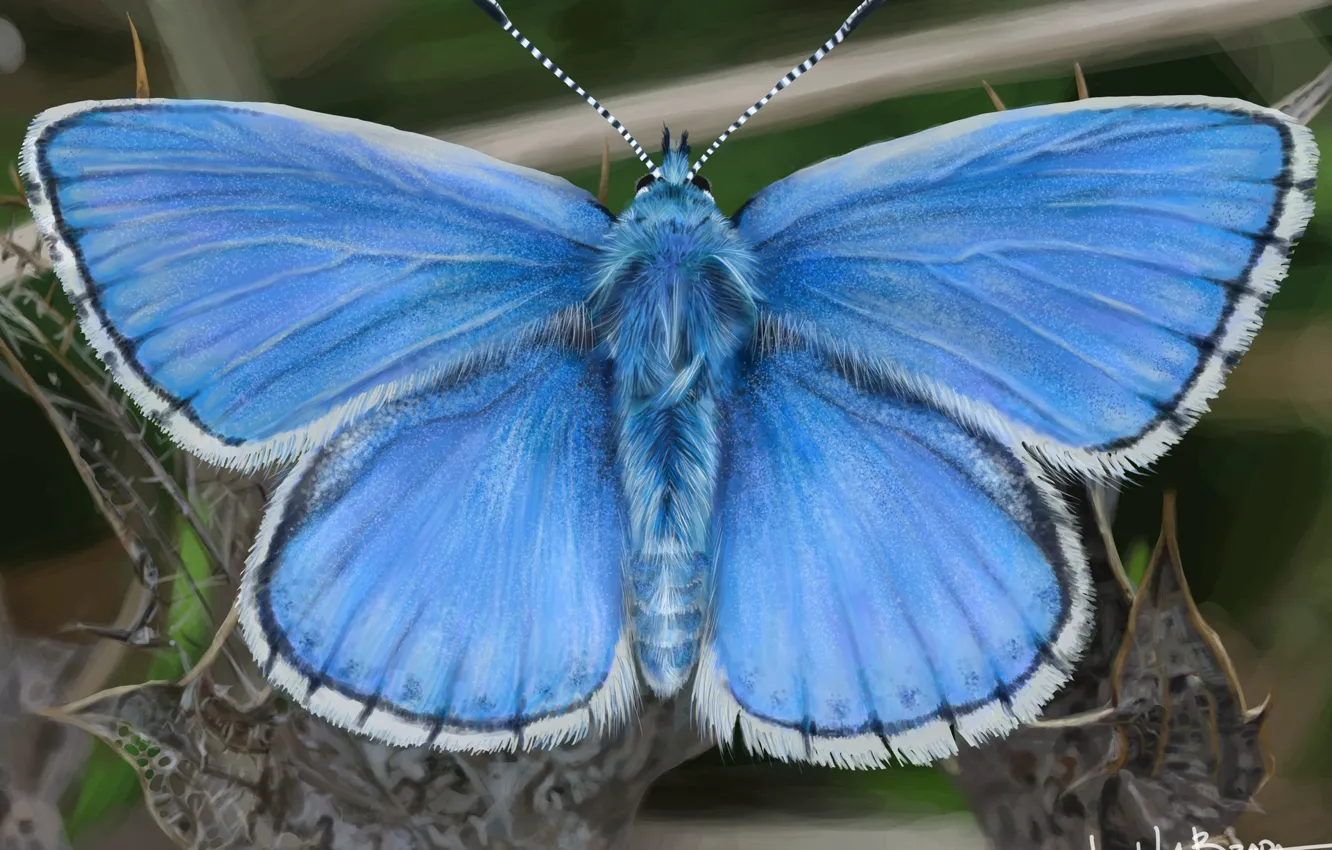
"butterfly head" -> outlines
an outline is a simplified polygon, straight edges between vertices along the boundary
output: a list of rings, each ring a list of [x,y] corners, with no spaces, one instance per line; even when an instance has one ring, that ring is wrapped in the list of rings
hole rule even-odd
[[[689,144],[685,133],[673,149],[668,130],[663,136],[663,161],[659,173],[644,177],[631,204],[620,214],[608,234],[592,302],[593,315],[613,359],[644,375],[666,374],[680,364],[736,350],[751,331],[757,307],[756,262],[752,250],[718,208],[705,181],[690,177]],[[655,365],[643,365],[658,354],[665,359]]]
[[[637,184],[635,197],[639,198],[646,194],[664,191],[672,194],[701,195],[711,202],[712,198],[709,182],[704,178],[697,176],[690,176],[690,148],[687,131],[681,134],[678,145],[674,148],[671,147],[671,135],[668,128],[664,128],[662,150],[663,161],[659,170],[660,176],[656,173],[645,175]]]

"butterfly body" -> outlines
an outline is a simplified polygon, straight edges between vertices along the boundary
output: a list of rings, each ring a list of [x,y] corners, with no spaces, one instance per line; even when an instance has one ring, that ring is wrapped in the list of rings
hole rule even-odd
[[[933,761],[1032,721],[1071,674],[1092,629],[1089,565],[1052,470],[1112,479],[1153,462],[1197,420],[1253,337],[1312,213],[1318,153],[1311,131],[1277,111],[1224,97],[1099,98],[985,114],[847,153],[775,181],[726,218],[675,152],[619,217],[567,181],[430,138],[273,104],[148,100],[87,102],[50,109],[33,123],[19,160],[33,214],[88,343],[141,410],[187,451],[242,471],[294,461],[267,507],[238,592],[240,632],[265,676],[313,715],[394,744],[474,752],[554,746],[631,723],[642,688],[666,695],[690,680],[693,714],[707,735],[780,758],[855,768]]]
[[[617,455],[627,510],[633,625],[638,659],[648,685],[658,694],[672,694],[684,683],[696,660],[710,575],[710,524],[719,463],[718,405],[734,377],[737,353],[749,342],[757,312],[754,255],[707,193],[684,180],[688,167],[688,142],[671,152],[667,134],[663,177],[644,190],[617,220],[609,234],[590,311],[611,366],[618,431]]]

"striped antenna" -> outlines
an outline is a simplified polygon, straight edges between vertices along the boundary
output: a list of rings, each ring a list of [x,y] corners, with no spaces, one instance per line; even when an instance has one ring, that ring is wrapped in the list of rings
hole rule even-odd
[[[707,150],[693,166],[687,176],[686,181],[692,179],[706,162],[724,142],[779,93],[790,85],[825,57],[878,8],[883,4],[886,0],[863,0],[831,38],[826,42],[805,61],[791,70],[772,88],[770,92],[743,113]]]
[[[647,167],[654,177],[661,179],[662,173],[631,133],[602,105],[556,65],[515,28],[502,8],[496,0],[472,0],[476,5],[497,23],[537,60],[558,79],[580,96],[604,118],[621,136],[631,147],[641,162]]]

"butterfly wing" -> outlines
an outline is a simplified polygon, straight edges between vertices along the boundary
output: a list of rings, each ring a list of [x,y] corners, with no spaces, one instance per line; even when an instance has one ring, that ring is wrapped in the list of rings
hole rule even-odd
[[[132,100],[81,103],[50,110],[33,122],[20,161],[35,219],[51,247],[55,267],[94,348],[139,405],[182,445],[210,460],[244,468],[298,454],[371,406],[411,390],[454,361],[513,343],[584,297],[594,249],[610,219],[591,196],[563,180],[498,161],[464,148],[379,126],[275,105],[188,101]]]
[[[887,375],[1010,442],[1024,441],[1067,470],[1117,473],[1155,459],[1197,419],[1257,330],[1264,306],[1286,272],[1288,253],[1310,218],[1317,153],[1311,132],[1283,114],[1232,99],[1158,98],[1096,99],[987,114],[860,150],[805,169],[761,191],[735,216],[740,231],[758,247],[770,331],[798,337]]]
[[[787,350],[749,363],[727,416],[716,518],[716,565],[710,625],[695,686],[694,709],[702,725],[727,744],[737,723],[749,748],[781,758],[845,767],[882,766],[894,754],[909,762],[927,763],[956,752],[950,722],[963,738],[974,743],[1033,719],[1066,678],[1090,630],[1089,588],[1084,555],[1059,496],[1030,465],[993,437],[962,426],[926,401],[907,398],[873,376],[853,385],[815,353]]]
[[[615,475],[607,380],[594,363],[569,353],[541,348],[486,364],[472,364],[433,389],[387,403],[304,457],[282,484],[267,512],[243,579],[240,621],[246,641],[268,675],[311,712],[352,730],[402,745],[428,744],[447,750],[481,751],[555,745],[623,720],[637,694],[631,656],[625,637],[621,569],[623,524]]]

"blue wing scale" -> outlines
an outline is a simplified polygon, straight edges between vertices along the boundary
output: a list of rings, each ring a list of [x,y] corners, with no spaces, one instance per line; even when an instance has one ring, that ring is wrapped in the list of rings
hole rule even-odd
[[[984,433],[966,429],[924,400],[898,395],[893,387],[869,376],[854,384],[814,352],[789,350],[762,357],[745,368],[742,388],[728,414],[716,519],[717,550],[711,627],[702,655],[694,699],[701,722],[725,744],[737,723],[749,748],[781,758],[847,767],[882,766],[892,754],[904,761],[927,763],[954,753],[953,727],[963,739],[977,743],[1035,718],[1069,673],[1090,630],[1089,587],[1083,552],[1061,499],[1030,462]]]
[[[56,269],[95,350],[144,411],[185,447],[209,460],[245,469],[294,457],[384,400],[408,393],[468,358],[521,343],[586,297],[596,249],[611,219],[589,194],[560,179],[498,161],[462,147],[369,124],[268,104],[134,100],[81,103],[50,110],[33,122],[20,160],[35,218],[49,241]]]
[[[348,728],[399,744],[482,751],[553,745],[617,726],[631,710],[636,691],[631,652],[625,634],[621,498],[613,469],[613,439],[606,377],[584,359],[564,351],[539,350],[469,367],[433,388],[386,404],[306,456],[284,482],[267,512],[243,580],[240,621],[246,641],[269,676],[309,710]]]
[[[1025,443],[1057,466],[1076,472],[1117,476],[1154,460],[1197,420],[1255,334],[1265,305],[1286,271],[1289,251],[1311,217],[1317,151],[1310,131],[1277,111],[1227,99],[1157,97],[1096,99],[982,115],[860,150],[805,169],[760,191],[735,217],[741,233],[758,246],[770,333],[796,337],[881,373],[1011,444]]]

